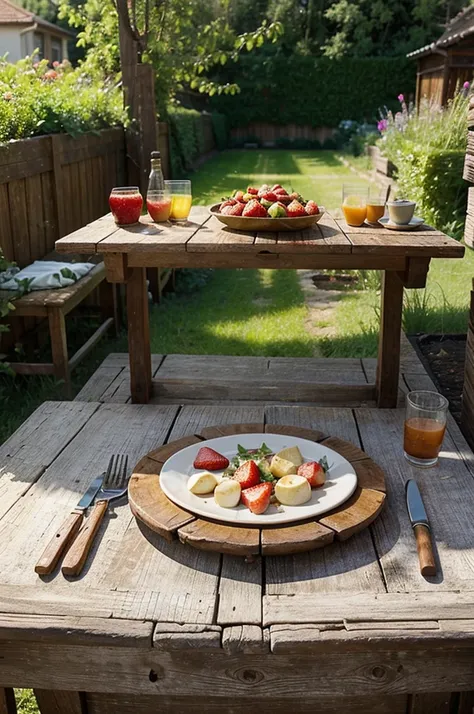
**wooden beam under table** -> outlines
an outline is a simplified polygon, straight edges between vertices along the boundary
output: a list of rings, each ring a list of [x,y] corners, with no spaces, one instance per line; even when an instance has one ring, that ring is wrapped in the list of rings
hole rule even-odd
[[[392,271],[385,271],[383,276],[382,291],[381,318],[376,379],[376,392],[377,406],[381,408],[395,408],[397,404],[400,360],[400,346],[403,299],[403,283],[399,275]]]
[[[149,324],[148,295],[145,268],[135,268],[130,271],[130,276],[127,282],[127,309],[128,331],[128,343],[130,367],[131,393],[132,403],[144,404],[148,402],[151,394],[151,382],[152,378],[150,345]]]

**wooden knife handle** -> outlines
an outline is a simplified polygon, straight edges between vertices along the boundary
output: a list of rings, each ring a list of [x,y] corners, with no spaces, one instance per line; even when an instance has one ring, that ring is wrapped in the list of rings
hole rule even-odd
[[[436,574],[436,567],[430,530],[427,526],[419,524],[414,527],[414,531],[416,539],[420,567],[420,571],[423,576],[432,576]]]
[[[35,572],[41,575],[46,575],[51,573],[56,566],[62,554],[73,541],[81,526],[84,516],[83,511],[73,511],[63,523],[53,536],[43,552],[35,567]]]
[[[62,573],[66,575],[79,575],[83,568],[96,534],[107,510],[108,505],[108,501],[97,501],[93,509],[76,539],[67,554],[63,562],[62,569]]]

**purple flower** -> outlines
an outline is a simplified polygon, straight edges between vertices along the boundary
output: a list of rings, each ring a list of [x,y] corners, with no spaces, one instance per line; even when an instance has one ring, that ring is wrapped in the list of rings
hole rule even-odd
[[[378,129],[381,133],[387,130],[388,126],[388,121],[387,119],[383,119],[378,122],[377,127]]]
[[[463,88],[465,90],[469,90],[470,86],[470,84],[467,80],[465,83],[464,81]]]
[[[399,94],[398,97],[398,101],[401,103],[405,102],[404,101],[404,96],[403,94]]]

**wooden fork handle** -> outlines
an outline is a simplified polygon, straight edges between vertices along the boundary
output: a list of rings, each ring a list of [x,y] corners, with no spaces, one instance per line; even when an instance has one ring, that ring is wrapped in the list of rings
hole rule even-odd
[[[62,554],[73,541],[79,530],[83,520],[84,515],[83,511],[78,510],[71,513],[52,537],[35,566],[35,572],[41,575],[46,575],[51,573],[56,566]]]
[[[80,532],[66,556],[63,562],[62,569],[62,573],[66,575],[79,575],[83,568],[96,534],[107,510],[108,505],[108,501],[97,501],[93,509]]]
[[[432,576],[436,575],[436,567],[430,530],[426,525],[419,524],[414,527],[414,529],[420,566],[420,571],[423,576]]]

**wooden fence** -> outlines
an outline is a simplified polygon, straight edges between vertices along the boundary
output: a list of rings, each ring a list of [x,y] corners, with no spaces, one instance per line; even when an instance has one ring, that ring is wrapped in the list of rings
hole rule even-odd
[[[257,138],[263,145],[267,144],[269,145],[273,144],[279,139],[288,139],[293,140],[297,139],[316,140],[323,142],[334,135],[335,129],[327,127],[322,127],[314,128],[306,125],[302,126],[291,124],[286,126],[267,123],[256,122],[243,127],[233,128],[231,131],[231,139],[240,140],[244,140],[251,137]]]

